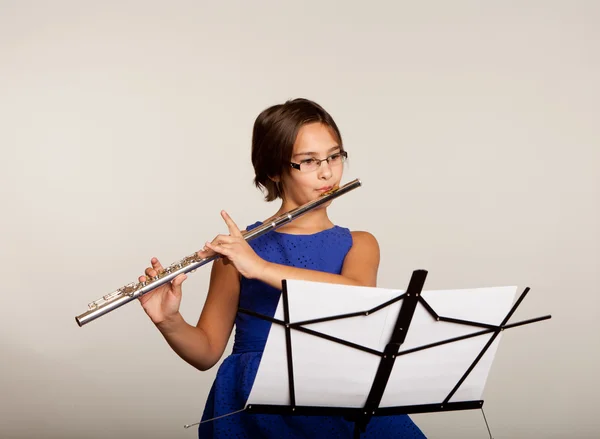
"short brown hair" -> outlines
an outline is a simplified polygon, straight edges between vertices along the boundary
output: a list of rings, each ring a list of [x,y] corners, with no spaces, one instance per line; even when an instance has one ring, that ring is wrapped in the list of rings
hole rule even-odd
[[[343,152],[342,138],[339,130],[331,115],[315,102],[302,98],[297,98],[268,108],[261,112],[255,121],[253,129],[251,158],[255,172],[254,184],[260,189],[266,191],[265,200],[272,201],[278,198],[283,198],[283,194],[279,185],[270,178],[281,176],[283,172],[289,172],[293,148],[298,132],[303,125],[317,122],[328,126],[334,133]]]

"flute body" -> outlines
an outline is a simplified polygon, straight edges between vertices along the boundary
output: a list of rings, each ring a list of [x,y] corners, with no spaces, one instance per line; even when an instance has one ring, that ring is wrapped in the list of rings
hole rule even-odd
[[[172,264],[156,276],[152,278],[147,278],[145,282],[130,283],[109,294],[93,302],[89,303],[87,311],[75,317],[76,322],[80,327],[114,310],[172,280],[180,274],[192,272],[204,265],[218,258],[219,254],[206,258],[201,258],[195,253],[177,262]],[[323,194],[317,199],[296,208],[244,234],[244,240],[249,241],[263,235],[268,232],[276,229],[290,222],[304,214],[362,185],[358,178],[344,185]]]

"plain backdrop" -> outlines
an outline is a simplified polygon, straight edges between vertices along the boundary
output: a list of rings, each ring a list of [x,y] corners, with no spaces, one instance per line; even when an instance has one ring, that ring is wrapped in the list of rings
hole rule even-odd
[[[273,215],[279,204],[265,202],[252,183],[250,144],[253,121],[265,107],[299,96],[321,103],[338,122],[350,158],[343,181],[361,177],[364,186],[334,201],[329,213],[336,224],[373,233],[382,247],[378,286],[404,289],[413,269],[428,269],[427,290],[508,285],[532,288],[513,320],[552,314],[551,320],[505,332],[487,382],[484,409],[495,438],[599,438],[597,408],[600,335],[599,311],[600,195],[600,85],[600,4],[596,1],[372,1],[221,1],[0,1],[0,260],[3,274],[0,301],[0,438],[195,438],[197,432],[182,425],[199,420],[216,368],[200,373],[175,355],[135,301],[79,329],[74,320],[92,301],[138,278],[153,255],[170,264],[198,250],[205,241],[227,230],[218,212],[225,208],[241,227]],[[429,438],[485,438],[489,436],[480,410],[413,416]],[[209,270],[205,266],[185,281],[182,314],[195,324],[205,300]]]

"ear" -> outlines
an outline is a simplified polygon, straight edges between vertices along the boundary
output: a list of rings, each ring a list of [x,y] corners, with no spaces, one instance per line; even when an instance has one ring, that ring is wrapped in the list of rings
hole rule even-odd
[[[280,176],[269,176],[268,178],[272,181],[276,183],[279,183],[280,181]]]

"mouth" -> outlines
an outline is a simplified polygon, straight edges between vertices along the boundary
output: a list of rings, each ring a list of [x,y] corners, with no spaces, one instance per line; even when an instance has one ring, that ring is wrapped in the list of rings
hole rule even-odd
[[[318,189],[317,190],[317,191],[323,193],[323,192],[327,192],[333,189],[335,187],[333,186],[324,186],[326,187],[322,187]]]

